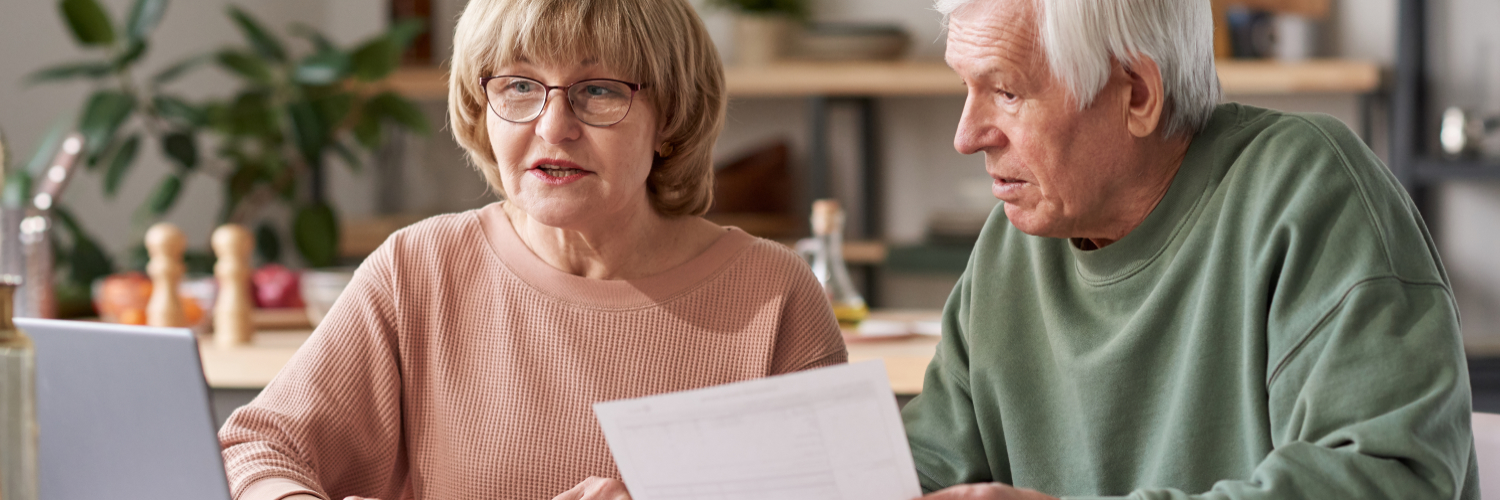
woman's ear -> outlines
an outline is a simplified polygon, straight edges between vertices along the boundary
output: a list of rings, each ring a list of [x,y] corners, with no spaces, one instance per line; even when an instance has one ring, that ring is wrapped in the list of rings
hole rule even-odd
[[[1127,68],[1123,68],[1129,87],[1129,95],[1127,101],[1127,127],[1131,134],[1138,138],[1144,138],[1157,133],[1164,112],[1165,102],[1162,78],[1159,65],[1153,60],[1142,55]]]

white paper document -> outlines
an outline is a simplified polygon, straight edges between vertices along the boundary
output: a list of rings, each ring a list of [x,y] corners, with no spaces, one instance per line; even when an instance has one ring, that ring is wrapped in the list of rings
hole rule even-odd
[[[921,493],[896,403],[882,362],[877,360],[669,394],[594,404],[595,412],[628,489],[635,500],[911,500]]]

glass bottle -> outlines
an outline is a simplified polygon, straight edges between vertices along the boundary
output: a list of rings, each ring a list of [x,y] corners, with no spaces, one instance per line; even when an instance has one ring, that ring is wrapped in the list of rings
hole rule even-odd
[[[815,200],[812,212],[812,225],[814,236],[799,244],[799,249],[810,258],[813,271],[822,286],[841,327],[854,328],[868,316],[869,312],[863,297],[856,291],[851,281],[842,255],[843,247],[842,236],[844,224],[844,214],[837,200]]]
[[[35,500],[37,496],[37,435],[34,376],[34,349],[30,338],[16,328],[13,322],[14,296],[20,279],[12,275],[2,275],[0,279],[0,500]]]

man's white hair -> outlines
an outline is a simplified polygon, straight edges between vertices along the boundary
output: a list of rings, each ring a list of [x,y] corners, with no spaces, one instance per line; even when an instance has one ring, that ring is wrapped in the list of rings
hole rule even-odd
[[[1163,82],[1165,132],[1167,136],[1195,134],[1206,126],[1222,94],[1214,65],[1212,12],[1209,0],[1032,0],[1037,7],[1040,41],[1054,77],[1075,99],[1081,109],[1090,105],[1109,79],[1112,61],[1118,60],[1128,69],[1142,57],[1149,58],[1159,66]],[[935,7],[944,17],[944,24],[953,12],[974,0],[936,0]]]

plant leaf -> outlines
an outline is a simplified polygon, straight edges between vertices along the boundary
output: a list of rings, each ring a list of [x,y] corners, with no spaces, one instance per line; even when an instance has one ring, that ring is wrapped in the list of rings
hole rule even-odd
[[[86,149],[90,157],[95,157],[107,147],[118,129],[130,115],[136,103],[133,96],[121,92],[105,90],[94,93],[90,98],[80,119],[78,129],[84,135],[86,142]]]
[[[393,92],[384,92],[372,99],[371,105],[377,108],[381,116],[392,119],[406,128],[423,135],[430,133],[430,127],[425,116],[414,104]]]
[[[74,282],[86,285],[99,278],[114,272],[114,264],[93,238],[77,223],[76,218],[64,205],[58,204],[53,207],[52,214],[59,227],[66,231],[72,241],[72,246],[62,262],[68,267],[70,276]]]
[[[276,134],[279,129],[276,117],[270,103],[270,96],[262,92],[251,91],[240,94],[230,106],[225,117],[230,135],[255,136],[267,136]]]
[[[115,35],[112,23],[107,13],[96,0],[61,0],[60,7],[64,17],[75,39],[81,44],[89,46],[107,46],[115,42]]]
[[[135,62],[144,54],[147,47],[147,42],[142,39],[132,39],[127,46],[126,50],[116,57],[113,61],[114,68],[119,69],[123,69]]]
[[[172,208],[177,199],[182,187],[182,182],[179,176],[175,174],[168,174],[158,185],[149,197],[146,205],[147,213],[151,218],[159,218]]]
[[[329,267],[336,261],[338,246],[338,221],[332,208],[325,204],[315,203],[299,208],[294,216],[293,227],[294,243],[302,257],[310,267]]]
[[[336,46],[321,33],[315,29],[303,23],[297,22],[291,24],[289,31],[292,35],[302,37],[309,41],[317,52],[328,52],[337,50]]]
[[[178,98],[163,94],[158,94],[153,99],[153,106],[159,115],[165,118],[175,120],[181,124],[197,127],[205,125],[207,121],[204,111]]]
[[[75,238],[74,244],[69,257],[70,274],[75,282],[85,284],[108,275],[114,272],[114,265],[109,257],[92,238],[81,232]]]
[[[317,98],[311,100],[321,120],[330,131],[338,129],[344,122],[352,109],[355,98],[352,93],[342,92],[335,94]]]
[[[266,30],[250,14],[236,6],[231,5],[228,9],[229,14],[238,26],[255,52],[262,57],[279,63],[287,60],[286,52],[281,43]]]
[[[396,69],[399,63],[401,51],[389,37],[378,37],[367,42],[358,48],[351,57],[351,71],[360,81],[372,82],[384,78]]]
[[[256,183],[260,180],[261,172],[257,164],[246,161],[240,161],[234,171],[225,183],[225,200],[220,218],[220,223],[226,223],[242,201],[254,188]]]
[[[27,84],[33,84],[51,81],[56,81],[77,78],[83,78],[96,79],[108,76],[113,73],[114,65],[109,62],[85,62],[69,63],[50,67],[39,70],[28,76],[26,80]]]
[[[16,170],[6,175],[3,190],[0,190],[0,201],[6,208],[19,209],[24,206],[31,197],[31,177],[26,171]]]
[[[293,71],[292,80],[305,85],[329,85],[337,82],[348,75],[350,64],[350,57],[342,52],[334,51],[324,51],[309,56],[301,61]]]
[[[106,197],[113,198],[117,192],[119,186],[128,170],[132,167],[138,152],[141,140],[139,135],[132,135],[117,147],[111,155],[105,172],[103,189]]]
[[[380,144],[382,132],[381,127],[382,117],[378,110],[371,107],[371,102],[367,101],[352,131],[357,141],[367,149],[376,149]]]
[[[331,141],[330,146],[334,151],[352,171],[357,172],[362,171],[363,165],[357,155],[342,141]]]
[[[315,168],[322,165],[322,152],[327,142],[329,134],[317,112],[311,104],[305,101],[299,101],[288,104],[287,111],[290,116],[294,135],[298,148],[308,165]]]
[[[270,68],[265,61],[249,54],[230,50],[219,52],[216,59],[220,66],[254,83],[269,85],[273,83],[273,76]]]
[[[163,17],[167,3],[166,0],[137,0],[134,4],[127,22],[127,36],[133,40],[144,40],[159,23]]]
[[[165,84],[177,79],[188,71],[209,60],[210,60],[211,54],[200,54],[177,62],[155,75],[152,79],[153,85],[160,85]]]
[[[255,246],[256,254],[264,263],[279,263],[281,260],[281,245],[277,231],[268,223],[263,222],[255,229]]]
[[[77,237],[82,231],[81,227],[77,222],[76,217],[72,214],[71,210],[67,208],[61,203],[54,205],[52,214],[55,225],[68,235],[70,239]]]
[[[164,136],[162,140],[162,148],[164,152],[185,170],[192,170],[197,166],[198,154],[196,142],[193,136],[189,132],[177,131]]]
[[[427,30],[426,20],[423,18],[406,18],[396,23],[386,32],[385,36],[393,42],[399,52],[405,51],[416,37]]]

